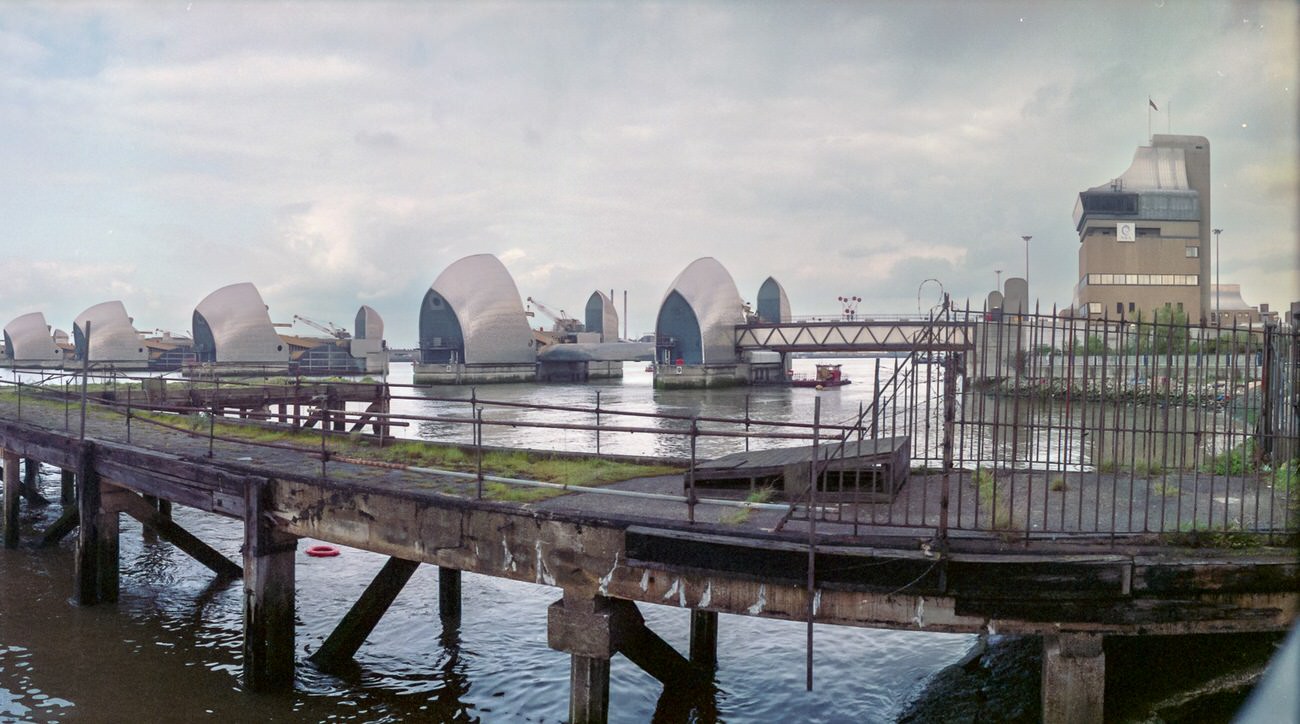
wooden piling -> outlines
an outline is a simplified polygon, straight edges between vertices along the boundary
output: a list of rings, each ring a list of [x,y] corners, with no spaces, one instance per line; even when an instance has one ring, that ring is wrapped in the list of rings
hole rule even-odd
[[[3,487],[4,547],[10,549],[18,548],[19,539],[19,510],[21,483],[19,473],[19,455],[6,449],[3,453]]]
[[[439,610],[440,618],[444,621],[457,621],[461,618],[462,606],[461,579],[462,572],[457,569],[446,567],[439,567],[438,583],[439,587]]]
[[[81,606],[116,601],[119,588],[118,513],[117,505],[120,489],[107,490],[94,468],[95,447],[93,443],[83,442],[81,446],[77,482],[79,532],[75,560],[76,575],[73,596]]]
[[[691,664],[711,670],[717,668],[718,612],[692,609],[690,619],[690,647],[689,652]]]
[[[60,503],[66,506],[75,503],[75,472],[64,468],[61,472],[61,486]]]
[[[311,661],[324,671],[336,670],[343,662],[351,660],[363,642],[370,634],[419,566],[419,562],[390,557],[363,593],[320,647],[311,657]]]
[[[295,556],[297,537],[277,529],[270,515],[274,480],[249,484],[245,491],[244,592],[243,614],[244,622],[243,678],[245,687],[253,691],[290,690],[294,679],[294,616]]]
[[[573,724],[603,724],[608,721],[609,699],[609,681],[610,659],[572,654],[571,660],[569,721]]]

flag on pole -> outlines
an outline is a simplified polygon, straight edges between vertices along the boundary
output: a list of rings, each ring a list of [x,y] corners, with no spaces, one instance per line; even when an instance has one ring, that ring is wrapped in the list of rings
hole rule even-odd
[[[1154,101],[1149,98],[1148,100],[1150,107],[1154,110],[1159,111],[1159,109],[1155,103],[1154,102]]]

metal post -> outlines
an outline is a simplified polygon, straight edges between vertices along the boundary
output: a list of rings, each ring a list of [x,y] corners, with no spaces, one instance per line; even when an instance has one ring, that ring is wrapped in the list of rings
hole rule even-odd
[[[601,452],[601,435],[600,431],[601,419],[601,393],[598,389],[596,392],[595,423],[596,431],[595,429],[596,452],[598,456]]]
[[[751,426],[750,413],[751,395],[747,393],[745,397],[745,435],[744,439],[745,445],[745,451],[749,453],[750,447],[750,439],[749,434]]]
[[[938,537],[940,541],[946,541],[948,529],[948,512],[950,496],[950,481],[953,464],[953,442],[956,412],[956,359],[951,353],[944,361],[943,370],[944,377],[943,384],[944,403],[943,416],[942,465],[943,472],[942,487],[940,502],[940,516],[938,526]]]
[[[212,396],[210,401],[209,436],[209,445],[208,458],[214,457],[214,440],[216,409],[216,401],[219,394],[219,380],[215,375],[215,369],[213,373],[214,385]]]
[[[692,416],[690,431],[690,466],[687,476],[687,481],[688,489],[687,493],[688,513],[688,520],[691,524],[695,522],[695,505],[696,501],[695,484],[696,451],[698,430],[698,420]]]
[[[85,330],[86,348],[86,353],[83,357],[82,372],[82,381],[80,415],[80,423],[79,440],[85,441],[86,405],[87,407],[87,385],[89,358],[89,350],[91,329],[92,323],[87,320]]]
[[[327,442],[327,431],[330,424],[331,416],[327,401],[320,409],[321,413],[321,421],[320,426],[321,436],[320,440],[321,474],[322,479],[327,478],[327,461],[328,457]]]
[[[475,423],[474,430],[474,441],[476,453],[476,495],[480,500],[483,496],[483,485],[484,481],[483,468],[482,425],[482,408],[477,406],[474,410]]]
[[[820,420],[821,399],[818,395],[814,401],[813,439],[812,444],[812,459],[810,475],[809,504],[808,556],[807,575],[807,639],[806,662],[806,690],[813,691],[813,658],[815,599],[815,560],[816,516],[819,454]]]

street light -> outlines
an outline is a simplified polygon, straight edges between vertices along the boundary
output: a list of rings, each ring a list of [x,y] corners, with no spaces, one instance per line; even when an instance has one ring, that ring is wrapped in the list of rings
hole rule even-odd
[[[1029,242],[1033,236],[1024,234],[1021,238],[1025,241],[1025,278],[1026,286],[1028,289],[1029,277]],[[1026,298],[1026,303],[1029,301]]]
[[[996,292],[997,291],[1001,292],[1001,275],[1003,270],[999,269],[995,269],[995,273],[997,276]]]
[[[1214,317],[1216,327],[1221,325],[1220,312],[1220,294],[1221,290],[1220,286],[1219,267],[1220,252],[1219,239],[1223,229],[1217,228],[1212,230],[1215,236],[1215,249],[1214,253],[1215,261]]]

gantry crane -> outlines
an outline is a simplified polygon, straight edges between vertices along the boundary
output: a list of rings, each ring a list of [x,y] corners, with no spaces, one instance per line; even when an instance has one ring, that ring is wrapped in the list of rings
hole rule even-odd
[[[584,324],[575,318],[568,317],[566,313],[561,309],[558,314],[541,302],[530,296],[526,299],[529,303],[536,306],[538,310],[553,320],[554,323],[553,332],[571,334],[584,331]]]
[[[331,323],[322,324],[311,319],[296,314],[292,317],[296,321],[300,321],[307,325],[332,336],[337,339],[343,340],[350,339],[351,335],[346,329],[336,327]]]

